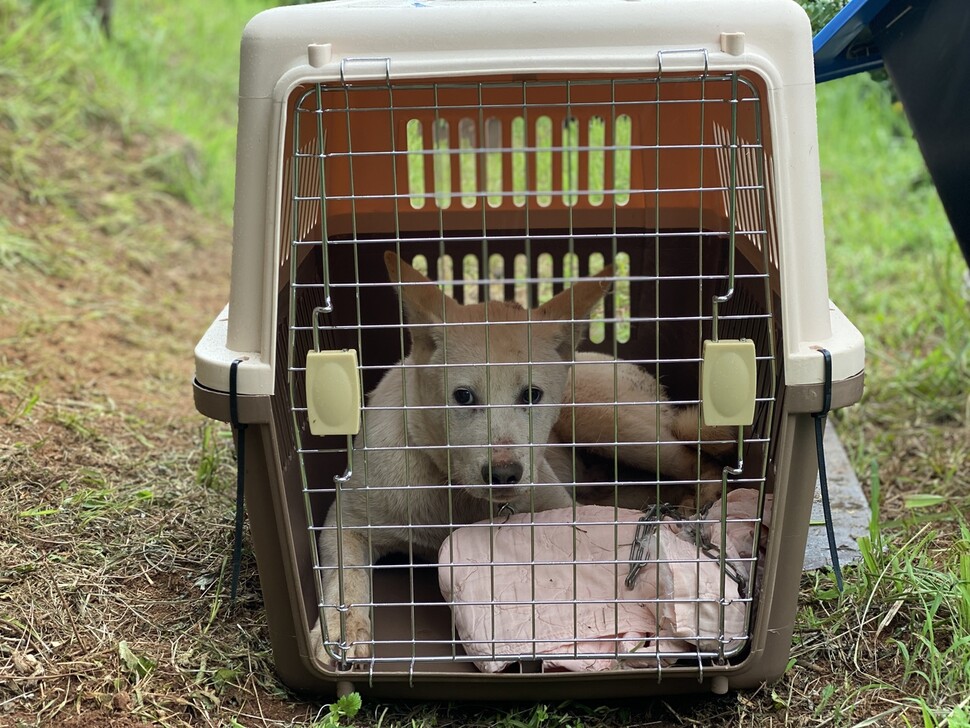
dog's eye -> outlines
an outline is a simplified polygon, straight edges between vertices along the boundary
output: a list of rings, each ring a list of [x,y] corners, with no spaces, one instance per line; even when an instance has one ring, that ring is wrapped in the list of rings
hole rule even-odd
[[[458,405],[465,406],[473,405],[476,401],[474,393],[469,388],[459,388],[453,391],[453,398]]]
[[[528,387],[523,389],[520,395],[520,401],[524,404],[536,404],[541,401],[544,391],[537,387]]]

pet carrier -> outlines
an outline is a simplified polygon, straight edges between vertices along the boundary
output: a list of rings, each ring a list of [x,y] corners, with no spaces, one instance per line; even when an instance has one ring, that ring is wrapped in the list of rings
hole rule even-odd
[[[250,22],[242,42],[233,264],[230,301],[196,348],[195,404],[207,416],[247,427],[244,475],[251,534],[278,671],[291,688],[318,694],[354,688],[379,697],[507,699],[623,696],[745,687],[780,676],[787,661],[817,468],[812,413],[853,403],[862,394],[863,338],[827,298],[809,22],[789,0],[424,0],[338,0],[268,11]]]

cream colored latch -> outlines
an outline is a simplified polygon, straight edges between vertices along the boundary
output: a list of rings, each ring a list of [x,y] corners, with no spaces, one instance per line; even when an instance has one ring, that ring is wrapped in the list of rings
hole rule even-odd
[[[354,435],[359,432],[361,423],[361,394],[359,382],[357,351],[345,350],[310,351],[307,355],[306,368],[306,388],[308,413],[310,432],[315,435]]]
[[[729,425],[745,426],[753,424],[757,385],[756,368],[756,353],[753,340],[733,340],[705,341],[703,348],[702,375],[702,418],[705,425]]]

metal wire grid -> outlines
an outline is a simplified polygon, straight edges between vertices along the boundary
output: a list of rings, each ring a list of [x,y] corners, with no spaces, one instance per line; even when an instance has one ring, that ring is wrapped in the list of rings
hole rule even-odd
[[[589,233],[608,240],[642,235],[642,230],[625,230],[619,221],[632,198],[653,198],[658,204],[650,206],[659,216],[664,198],[689,193],[698,198],[697,234],[706,236],[739,235],[757,244],[768,238],[771,211],[759,199],[766,186],[759,91],[749,80],[736,73],[712,73],[699,76],[499,83],[369,84],[315,85],[303,93],[293,107],[294,140],[284,199],[282,260],[288,260],[290,250],[329,244],[368,242],[394,246],[406,234],[413,243],[436,244],[444,237],[456,243],[517,241],[520,234],[537,241],[557,236],[529,223],[545,209],[569,211],[556,228],[579,229],[573,217],[582,207],[610,208],[612,223]],[[668,145],[657,136],[653,143],[634,142],[618,128],[631,111],[654,112],[659,121],[662,110],[679,106],[699,108],[700,123],[712,126],[710,138]],[[717,158],[721,173],[714,184],[702,172],[699,183],[671,186],[654,173],[654,184],[637,186],[634,179],[616,170],[634,154],[660,169],[662,155],[694,155],[703,166],[705,154]],[[708,228],[702,216],[704,195],[715,195],[738,207],[730,217],[731,231]],[[756,138],[739,137],[737,130],[704,120],[704,108],[716,104],[731,109],[731,118],[748,117]],[[579,119],[606,123],[614,133],[614,138],[578,145]],[[450,211],[459,207],[458,198],[463,208],[482,212],[480,225],[464,233],[447,227]],[[350,225],[336,234],[327,231],[320,205],[342,205],[350,209]],[[437,229],[421,229],[422,235],[401,225],[416,209],[439,212]],[[511,231],[492,224],[490,210],[522,210],[524,225]],[[614,155],[595,187],[592,178],[578,179],[574,167],[593,168],[593,154]],[[471,122],[472,137],[463,132],[458,144],[442,146],[438,129],[458,128],[464,121]],[[700,83],[697,98],[660,98],[661,88]],[[400,130],[429,116],[433,121],[416,148]],[[343,147],[321,151],[338,125],[325,122],[338,117],[345,126]],[[368,228],[360,210],[378,210],[389,217],[378,233]],[[414,185],[408,174],[416,160],[425,167],[432,189]],[[492,133],[510,119],[523,124],[525,140],[511,146],[515,129]],[[368,132],[355,134],[354,129],[369,130],[378,115],[389,120],[387,138]],[[340,191],[326,191],[323,167],[338,168]],[[489,160],[497,156],[505,160],[504,177],[488,180]],[[544,176],[537,171],[535,162],[545,155],[559,175]],[[539,140],[542,121],[556,122],[548,133],[560,136],[559,143]],[[485,159],[468,174],[454,174],[464,159]],[[623,98],[625,94],[654,86],[655,99]],[[594,100],[573,100],[579,90],[608,89]],[[460,103],[439,103],[436,98],[457,91],[468,92]],[[557,91],[558,98],[532,101],[532,95]],[[657,224],[655,235],[677,235]],[[490,104],[484,99],[491,94],[502,94],[501,100]],[[530,168],[516,175],[516,160]],[[317,132],[306,140],[300,129]],[[460,146],[466,140],[477,141],[473,146]],[[367,176],[364,186],[356,178]]]
[[[384,149],[355,151],[355,141],[368,133],[368,125],[353,123],[363,114],[386,114],[393,130],[418,112],[455,119],[471,112],[480,122],[497,110],[482,101],[490,88],[509,88],[511,84],[441,83],[418,86],[436,97],[453,88],[476,93],[478,103],[469,107],[397,104],[407,90],[388,82],[382,90],[388,103],[382,107],[355,105],[358,90],[373,98],[373,86],[315,85],[294,105],[290,181],[288,244],[283,259],[289,267],[287,364],[290,410],[310,532],[315,538],[320,529],[319,502],[332,500],[350,477],[351,441],[320,440],[307,435],[303,380],[305,353],[310,348],[357,347],[364,380],[388,370],[387,356],[370,358],[364,342],[369,331],[396,340],[399,361],[407,354],[401,309],[386,313],[379,322],[366,315],[368,297],[390,285],[361,274],[361,251],[373,247],[425,254],[432,272],[455,250],[479,250],[480,274],[454,283],[457,298],[488,298],[497,286],[504,292],[526,283],[528,306],[539,299],[539,285],[551,282],[555,290],[590,272],[588,259],[568,271],[554,258],[552,274],[539,271],[534,250],[565,241],[567,255],[577,259],[576,240],[597,245],[606,259],[614,259],[649,236],[654,242],[653,269],[627,270],[616,281],[653,287],[657,308],[651,316],[609,307],[602,319],[608,330],[623,324],[657,330],[655,356],[623,356],[659,376],[671,367],[699,364],[698,357],[661,357],[659,331],[663,324],[696,325],[698,339],[713,324],[724,338],[744,331],[757,337],[759,370],[758,423],[744,443],[760,448],[761,463],[732,473],[731,486],[755,487],[763,496],[776,376],[770,265],[776,263],[759,95],[753,85],[736,74],[710,74],[606,81],[536,81],[514,84],[523,96],[516,110],[528,121],[530,89],[552,86],[564,92],[565,101],[542,105],[543,110],[558,109],[564,119],[574,118],[578,105],[570,100],[572,88],[593,85],[610,88],[611,100],[604,111],[615,121],[623,110],[657,114],[656,136],[650,144],[632,138],[623,145],[580,145],[579,151],[652,156],[657,167],[655,186],[600,189],[599,218],[609,220],[604,230],[579,229],[574,218],[588,189],[498,189],[485,178],[475,189],[455,187],[454,197],[474,197],[480,228],[450,230],[438,189],[419,193],[402,185],[410,158],[442,156],[441,148],[401,148],[392,134]],[[424,664],[471,662],[450,618],[443,633],[425,637],[415,626],[420,614],[443,609],[438,596],[420,597],[421,582],[436,569],[409,552],[405,592],[389,600],[373,601],[375,637],[367,664],[371,670],[393,668],[412,671]],[[693,151],[704,165],[704,155],[720,155],[721,183],[709,184],[702,168],[696,188],[663,187],[659,155],[676,150],[665,145],[659,110],[667,104],[696,105],[700,110],[700,134],[696,143],[676,147]],[[661,269],[661,242],[684,240],[684,231],[663,229],[661,215],[664,195],[694,193],[701,202],[721,196],[729,214],[726,229],[711,229],[701,209],[692,235],[700,258],[696,274],[668,276]],[[657,669],[703,668],[705,664],[724,661],[740,651],[749,632],[754,602],[750,582],[743,597],[746,624],[740,643],[721,634],[718,649],[697,649],[689,655],[666,649],[661,638],[650,651]],[[696,284],[698,300],[718,285],[720,310],[670,317],[660,315],[661,285],[676,281]],[[577,150],[567,144],[489,147],[482,132],[478,146],[452,149],[444,154],[501,155],[505,163],[522,152],[530,165],[541,153],[557,156],[565,180],[576,180],[568,170]],[[617,87],[690,83],[701,93],[685,99],[620,100]],[[487,263],[495,251],[521,251],[528,267],[525,277],[483,275]],[[623,208],[638,197],[655,200],[653,230],[632,230],[620,224]],[[375,191],[358,183],[353,172],[358,159],[387,161],[390,188]],[[705,135],[705,109],[712,104],[732,104],[728,139],[710,140]],[[490,196],[521,211],[522,229],[509,231],[491,223]],[[708,241],[727,243],[729,270],[706,271],[701,261]],[[383,207],[390,229],[383,233],[361,230],[359,210],[375,203]],[[734,254],[743,239],[761,252],[760,267],[752,272],[735,271]],[[403,222],[418,209],[417,198],[436,211],[438,229],[412,230]],[[384,580],[402,576],[400,565],[380,563],[366,566],[372,595]],[[332,276],[328,260],[339,245],[352,247],[353,270],[342,276]],[[349,204],[351,228],[330,236],[327,210]],[[564,230],[531,227],[531,220],[549,206],[559,211]],[[366,523],[367,534],[404,527],[452,529],[454,522],[411,524]],[[346,148],[328,147],[328,116],[346,123]],[[754,557],[721,561],[721,573],[756,573]],[[626,658],[616,636],[613,649],[572,653],[573,659]],[[349,161],[343,193],[328,194],[334,165]],[[737,134],[737,114],[752,114],[755,138],[743,141]],[[406,622],[401,636],[381,635],[384,616]],[[541,658],[541,641],[533,640],[532,648],[512,656],[524,664]],[[326,458],[335,487],[320,480],[311,460]],[[448,484],[409,484],[400,488],[411,493],[460,487]],[[607,564],[626,573],[633,557],[618,550]],[[333,302],[343,291],[356,310],[338,316]],[[671,482],[645,474],[634,482],[660,489]],[[732,88],[729,97],[704,95],[708,89],[727,83]],[[604,599],[615,610],[631,601],[618,592]],[[341,657],[342,635],[329,635],[334,657]],[[643,402],[647,416],[658,417],[658,402]],[[603,347],[622,353],[615,332]],[[705,514],[698,520],[725,523],[721,514]],[[614,462],[613,488],[625,485]],[[319,556],[313,548],[318,590],[321,569]],[[697,397],[675,400],[676,405],[697,405]],[[540,206],[540,193],[549,193],[554,202]],[[301,126],[317,130],[308,144]],[[559,525],[582,527],[584,522],[571,519]],[[316,253],[318,265],[306,265],[309,253]],[[656,530],[662,519],[656,515],[647,525]],[[342,456],[347,470],[332,469]],[[371,488],[366,475],[355,487]],[[694,564],[704,558],[700,542]],[[666,442],[639,443],[654,449]],[[365,404],[364,421],[375,408]],[[644,525],[617,520],[615,526]],[[419,445],[403,442],[404,451]],[[573,560],[574,570],[587,563]],[[358,443],[366,458],[368,445]],[[488,405],[500,416],[500,405]],[[573,598],[574,607],[588,602]]]

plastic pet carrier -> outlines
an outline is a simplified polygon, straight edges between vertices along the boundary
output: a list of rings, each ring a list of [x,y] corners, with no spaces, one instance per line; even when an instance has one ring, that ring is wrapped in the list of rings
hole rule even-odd
[[[787,662],[817,469],[812,414],[853,403],[862,395],[863,337],[828,300],[821,212],[810,27],[800,7],[787,0],[424,0],[338,0],[268,11],[249,23],[242,44],[231,301],[196,347],[195,399],[200,413],[247,427],[244,475],[249,522],[278,672],[294,690],[324,694],[353,688],[378,697],[506,699],[625,696],[749,687],[780,676]]]

